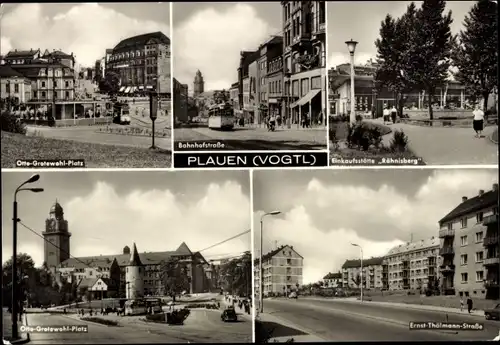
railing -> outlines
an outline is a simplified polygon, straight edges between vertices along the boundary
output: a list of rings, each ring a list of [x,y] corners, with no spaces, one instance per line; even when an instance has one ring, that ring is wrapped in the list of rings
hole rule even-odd
[[[446,273],[454,272],[455,270],[455,266],[453,265],[445,265],[441,266],[441,272]]]
[[[450,255],[454,254],[454,248],[452,247],[444,247],[442,248],[441,248],[439,252],[441,256],[442,255]]]
[[[491,225],[497,223],[498,223],[498,214],[494,214],[494,215],[487,216],[483,218],[483,224],[484,226]]]
[[[499,237],[495,236],[486,236],[483,241],[483,245],[486,246],[498,244],[499,240]]]
[[[445,230],[440,230],[439,233],[439,238],[452,237],[456,236],[455,235],[455,230],[451,229],[447,229]]]
[[[484,265],[496,265],[500,264],[500,258],[498,257],[489,257],[491,258],[486,258],[484,261]]]
[[[499,281],[493,280],[485,280],[484,283],[485,288],[498,288],[500,286]]]

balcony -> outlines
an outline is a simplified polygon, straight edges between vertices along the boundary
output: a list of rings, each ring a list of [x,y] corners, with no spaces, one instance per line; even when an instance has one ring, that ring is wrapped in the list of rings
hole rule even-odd
[[[484,283],[484,287],[488,289],[497,288],[499,288],[500,286],[499,281],[497,280],[485,280]]]
[[[454,255],[454,248],[452,247],[444,247],[440,249],[439,253],[441,256],[450,255]]]
[[[486,226],[497,224],[498,224],[498,214],[494,214],[483,218],[483,225]]]
[[[441,272],[445,274],[449,273],[453,273],[455,270],[455,266],[453,265],[442,265],[441,268]]]
[[[451,229],[446,229],[444,230],[440,230],[439,233],[439,238],[443,238],[454,237],[455,235],[455,230]]]
[[[483,245],[486,246],[495,245],[499,243],[499,238],[496,236],[486,236],[483,241]]]
[[[319,36],[325,34],[326,25],[323,21],[323,23],[316,23],[315,27],[314,28],[314,34],[315,36]]]
[[[306,44],[310,43],[311,38],[311,34],[309,33],[301,33],[301,34],[292,38],[290,46],[293,49],[297,49]]]
[[[498,257],[492,257],[484,259],[484,266],[499,265],[500,263],[500,258]]]

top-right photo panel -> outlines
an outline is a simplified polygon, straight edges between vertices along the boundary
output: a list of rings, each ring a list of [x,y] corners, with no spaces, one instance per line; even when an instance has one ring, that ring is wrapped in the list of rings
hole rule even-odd
[[[327,22],[328,76],[330,165],[498,165],[498,43],[497,3],[492,1],[430,1],[327,2]]]

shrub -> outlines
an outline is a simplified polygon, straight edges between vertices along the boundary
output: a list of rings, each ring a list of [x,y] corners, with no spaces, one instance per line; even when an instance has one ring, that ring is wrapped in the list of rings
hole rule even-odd
[[[409,140],[407,135],[405,134],[403,130],[396,130],[394,133],[390,143],[390,149],[394,152],[400,153],[405,152],[408,150],[408,146]]]
[[[101,324],[109,326],[118,326],[118,322],[111,320],[104,319],[96,317],[84,317],[80,319],[82,320]]]
[[[166,314],[167,316],[167,324],[172,325],[182,325],[187,318],[190,314],[190,310],[186,308],[178,310],[175,310],[172,312]]]
[[[9,112],[5,111],[0,114],[0,124],[1,130],[13,133],[21,134],[25,135],[27,131],[25,126],[20,119],[16,117],[16,116]]]
[[[382,134],[381,130],[377,127],[363,124],[362,122],[358,122],[349,126],[348,131],[347,140],[349,147],[357,147],[363,150],[368,150],[371,145],[379,147],[382,140]]]
[[[356,115],[355,118],[356,122],[361,122],[363,119],[364,118],[360,115]]]

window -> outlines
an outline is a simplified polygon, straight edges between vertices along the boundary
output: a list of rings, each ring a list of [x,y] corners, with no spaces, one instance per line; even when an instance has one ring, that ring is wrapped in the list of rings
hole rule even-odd
[[[449,230],[453,230],[453,223],[448,223],[447,226],[448,231]]]
[[[461,257],[461,265],[467,265],[468,261],[468,257],[467,254],[462,254]]]
[[[42,96],[41,94],[42,98],[46,98],[46,92],[44,91],[42,91]]]
[[[54,88],[57,88],[58,86],[57,81],[54,81]]]
[[[465,217],[461,219],[461,226],[462,228],[466,228],[467,226],[467,218]]]
[[[478,262],[482,262],[483,260],[484,255],[483,251],[479,251],[481,252],[476,252],[475,255],[475,261]]]
[[[69,81],[65,81],[65,87],[68,88],[69,86]]]
[[[17,93],[19,92],[19,84],[14,84],[14,92]]]
[[[461,282],[463,283],[467,283],[468,281],[468,273],[462,273],[461,276]]]
[[[462,246],[467,246],[468,244],[468,237],[466,236],[462,236],[460,237],[461,245]]]
[[[41,86],[42,88],[46,87],[46,82],[44,81],[42,81]]]
[[[483,271],[476,271],[476,282],[480,282],[483,281],[484,277],[484,275]]]
[[[479,233],[478,231],[475,235],[475,239],[476,243],[482,242],[483,240],[483,233],[481,230]]]
[[[476,214],[476,221],[477,223],[481,223],[483,220],[483,212],[480,212]]]

